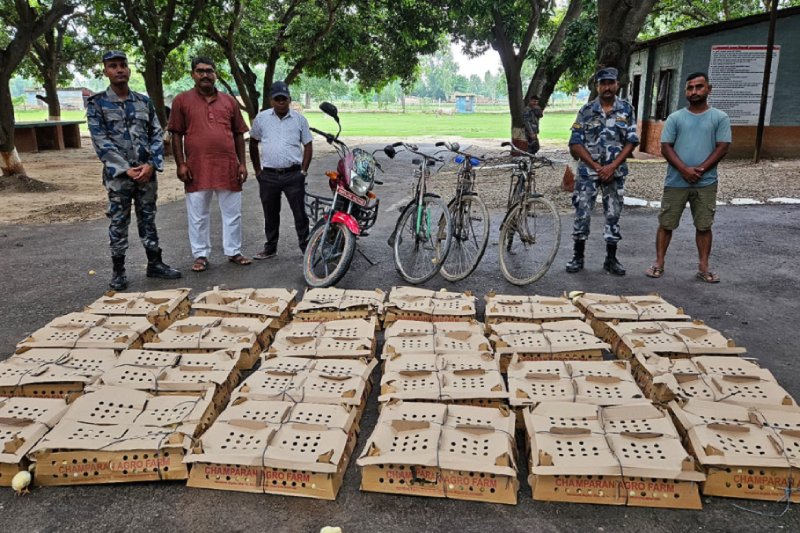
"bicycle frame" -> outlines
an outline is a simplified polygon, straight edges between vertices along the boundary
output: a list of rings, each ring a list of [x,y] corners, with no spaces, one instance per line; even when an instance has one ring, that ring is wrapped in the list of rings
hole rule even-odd
[[[443,162],[443,160],[435,155],[431,155],[420,152],[417,146],[413,144],[401,143],[394,143],[403,147],[406,151],[422,157],[417,170],[415,170],[415,176],[418,180],[414,197],[409,204],[417,204],[415,232],[419,240],[422,223],[423,199],[428,194],[427,189],[428,182],[431,174],[427,166],[432,166],[428,161],[437,162]],[[425,239],[431,240],[431,233],[430,224],[427,224]]]

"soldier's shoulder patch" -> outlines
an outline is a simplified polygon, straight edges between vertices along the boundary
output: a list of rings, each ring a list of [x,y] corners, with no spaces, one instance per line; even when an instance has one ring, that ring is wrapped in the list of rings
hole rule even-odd
[[[577,122],[575,122],[572,127],[572,129],[578,130],[582,129],[583,125],[581,123]]]
[[[628,119],[624,117],[619,117],[615,120],[617,120],[617,122],[628,123]]]

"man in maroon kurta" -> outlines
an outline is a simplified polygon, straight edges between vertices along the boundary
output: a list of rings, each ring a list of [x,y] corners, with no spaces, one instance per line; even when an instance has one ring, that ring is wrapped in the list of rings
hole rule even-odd
[[[210,204],[216,190],[223,223],[223,249],[229,260],[240,265],[250,264],[250,260],[242,256],[241,191],[247,176],[244,139],[243,134],[248,131],[237,101],[229,95],[220,92],[215,88],[216,72],[213,61],[202,56],[192,59],[192,76],[196,87],[180,94],[173,101],[168,129],[172,134],[172,148],[178,166],[177,176],[185,185],[190,242],[195,260],[192,269],[197,272],[206,270],[211,249],[210,236]]]

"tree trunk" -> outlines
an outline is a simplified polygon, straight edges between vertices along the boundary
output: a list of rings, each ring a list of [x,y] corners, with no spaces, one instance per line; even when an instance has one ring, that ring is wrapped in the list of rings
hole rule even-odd
[[[49,120],[61,120],[61,108],[58,93],[57,72],[54,77],[52,71],[45,76],[43,77],[45,94],[45,99],[44,99],[48,106],[48,110]]]
[[[568,59],[561,57],[569,25],[582,14],[582,0],[570,0],[566,13],[550,43],[543,59],[538,65],[526,93],[526,102],[534,94],[539,96],[539,106],[544,110],[561,77],[568,68]]]
[[[238,62],[235,57],[233,51],[226,51],[226,57],[241,99],[251,124],[254,120],[258,112],[258,95],[255,101],[251,98],[252,94],[246,81],[247,75],[240,67]],[[255,89],[255,83],[253,83],[251,88]]]
[[[164,152],[165,156],[172,154],[171,149],[170,135],[167,131],[168,122],[166,114],[166,109],[163,84],[163,66],[166,58],[157,59],[151,55],[146,59],[145,68],[143,75],[148,95],[154,107],[155,111],[163,130],[164,144]]]
[[[25,171],[14,144],[14,114],[10,88],[10,76],[4,75],[0,77],[0,170],[3,176],[24,175]]]
[[[518,148],[523,151],[527,150],[527,143],[522,116],[525,106],[523,96],[521,74],[521,69],[513,72],[506,71],[507,88],[509,99],[509,108],[511,116],[511,125],[512,143]]]
[[[261,110],[266,110],[271,108],[270,95],[270,90],[273,83],[277,64],[280,54],[274,47],[270,52],[268,61],[265,69],[263,87],[263,98]]]
[[[620,87],[626,86],[629,82],[629,66],[631,54],[631,49],[649,14],[652,10],[657,0],[598,0],[598,30],[597,69],[612,67],[618,69],[618,78]],[[597,98],[597,91],[592,79],[590,100]]]
[[[405,96],[404,91],[401,91],[401,98],[402,112],[404,115],[406,111],[405,106],[406,105],[405,100]]]

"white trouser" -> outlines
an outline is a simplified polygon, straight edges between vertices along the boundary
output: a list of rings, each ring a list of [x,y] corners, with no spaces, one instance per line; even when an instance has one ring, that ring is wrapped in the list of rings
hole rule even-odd
[[[242,239],[241,192],[234,192],[223,190],[203,190],[198,192],[186,193],[186,204],[188,220],[190,242],[194,258],[203,257],[209,258],[211,252],[210,229],[210,207],[213,195],[216,191],[223,225],[223,248],[226,256],[234,256],[241,253]]]

